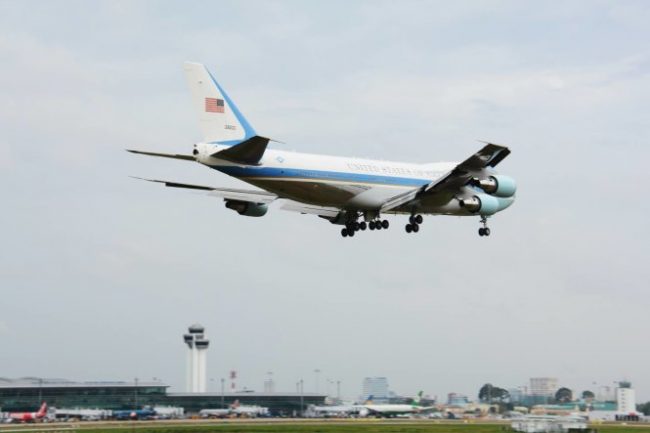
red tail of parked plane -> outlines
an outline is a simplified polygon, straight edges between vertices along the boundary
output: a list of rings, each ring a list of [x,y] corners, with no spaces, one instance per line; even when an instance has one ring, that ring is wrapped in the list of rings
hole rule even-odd
[[[24,422],[33,422],[40,419],[44,418],[47,412],[47,403],[43,402],[40,408],[37,412],[17,412],[8,414],[11,421]]]

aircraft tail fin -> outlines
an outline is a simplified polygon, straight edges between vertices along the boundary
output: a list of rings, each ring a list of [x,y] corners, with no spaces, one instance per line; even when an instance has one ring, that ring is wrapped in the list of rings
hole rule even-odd
[[[46,413],[47,409],[47,403],[45,402],[43,402],[37,414],[38,417],[44,417]]]
[[[236,144],[249,139],[256,135],[255,131],[234,103],[203,64],[198,63],[186,62],[184,68],[194,105],[200,120],[200,124],[205,142],[216,142],[224,144]]]
[[[422,399],[423,393],[422,389],[421,392],[420,390],[416,396],[413,401],[415,405],[420,405]]]

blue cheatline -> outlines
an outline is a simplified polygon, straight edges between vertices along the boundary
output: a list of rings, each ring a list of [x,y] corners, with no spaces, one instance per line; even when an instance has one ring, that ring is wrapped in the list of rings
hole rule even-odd
[[[384,184],[388,185],[411,186],[415,187],[429,184],[432,180],[423,179],[364,174],[328,171],[270,167],[252,167],[230,166],[211,166],[211,168],[235,177],[274,177],[279,179],[286,178],[299,178],[343,181]]]

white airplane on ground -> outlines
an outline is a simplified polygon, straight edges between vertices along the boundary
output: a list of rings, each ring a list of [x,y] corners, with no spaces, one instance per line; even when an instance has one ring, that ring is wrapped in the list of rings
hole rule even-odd
[[[369,396],[365,404],[360,406],[359,416],[369,416],[371,415],[383,417],[392,417],[400,415],[405,415],[424,412],[425,411],[429,411],[436,408],[433,406],[421,406],[420,403],[423,392],[421,390],[411,404],[375,404],[372,402],[373,396]]]
[[[227,408],[219,409],[202,409],[199,413],[200,416],[204,418],[224,418],[233,416],[238,417],[249,417],[251,418],[261,416],[269,416],[269,411],[267,407],[257,406],[248,406],[240,404],[238,399]]]
[[[340,231],[343,237],[353,237],[357,231],[388,229],[389,221],[380,217],[386,214],[405,214],[410,217],[405,229],[407,233],[417,233],[423,221],[422,214],[468,216],[479,216],[482,226],[479,230],[479,236],[490,236],[487,218],[509,207],[515,200],[516,183],[512,178],[497,174],[494,167],[510,154],[509,148],[489,143],[462,163],[446,162],[418,164],[307,154],[266,148],[271,139],[258,135],[227,94],[202,64],[186,63],[184,67],[205,140],[194,145],[191,155],[128,150],[133,153],[191,161],[195,161],[262,189],[250,190],[222,188],[151,179],[143,179],[173,187],[208,191],[209,195],[223,198],[226,207],[246,216],[258,217],[267,214],[269,203],[279,200],[284,202],[282,209],[319,216],[333,223],[346,226]]]
[[[435,406],[421,406],[420,403],[422,394],[422,390],[411,404],[376,404],[372,402],[373,396],[369,396],[367,400],[364,404],[358,404],[331,406],[314,406],[310,407],[310,412],[317,416],[353,416],[366,417],[370,416],[381,417],[392,417],[420,413],[435,409]]]

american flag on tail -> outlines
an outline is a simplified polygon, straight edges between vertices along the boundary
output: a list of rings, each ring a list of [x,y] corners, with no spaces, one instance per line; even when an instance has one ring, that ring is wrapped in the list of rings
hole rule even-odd
[[[213,98],[205,98],[205,111],[207,112],[218,113],[224,113],[224,101],[223,99]]]

